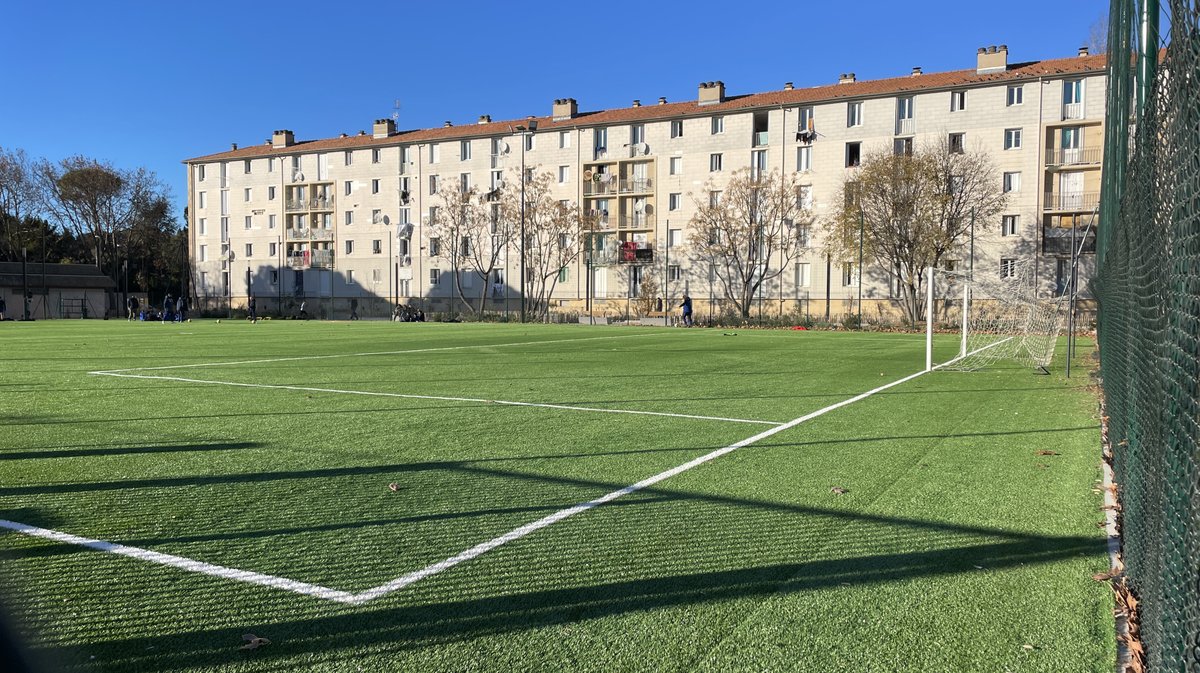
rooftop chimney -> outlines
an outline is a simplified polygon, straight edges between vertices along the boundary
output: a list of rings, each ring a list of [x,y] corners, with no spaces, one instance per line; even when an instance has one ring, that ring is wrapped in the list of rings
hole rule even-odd
[[[389,137],[395,133],[395,120],[390,118],[375,120],[373,126],[373,137],[377,139]]]
[[[365,136],[366,134],[364,130],[360,130],[357,135],[360,136]]]
[[[1080,47],[1078,53],[1079,57],[1085,57],[1089,55],[1089,49],[1086,45]]]
[[[486,124],[491,122],[491,118],[490,115],[480,115],[477,124]]]
[[[993,46],[979,48],[977,52],[977,74],[983,74],[999,72],[1003,72],[1007,70],[1007,55],[1008,51],[1006,45],[1000,45],[999,47]]]
[[[294,133],[290,130],[274,130],[272,138],[272,147],[277,148],[287,147],[294,144]]]
[[[558,121],[570,119],[577,115],[578,109],[576,100],[572,98],[563,98],[561,99],[555,99],[552,108],[552,116],[553,120]]]
[[[452,121],[448,120],[447,119],[444,123],[444,127],[449,128],[453,126],[453,125]]]
[[[708,105],[722,103],[725,99],[725,84],[721,81],[703,82],[699,84],[698,101],[698,105]]]
[[[793,82],[785,82],[783,89],[789,91],[794,89],[794,85]]]
[[[664,105],[668,102],[667,101],[666,97],[659,97],[658,100],[658,105]]]
[[[237,150],[238,148],[238,144],[236,143],[231,143],[231,149],[233,150]]]
[[[911,76],[920,76],[922,73],[922,68],[918,66],[917,67],[913,67],[912,71]]]
[[[856,77],[855,73],[851,72],[852,73],[846,73],[840,74],[839,79],[839,84],[847,84],[856,82]]]
[[[632,107],[639,107],[641,106],[640,99],[634,99],[632,103]]]

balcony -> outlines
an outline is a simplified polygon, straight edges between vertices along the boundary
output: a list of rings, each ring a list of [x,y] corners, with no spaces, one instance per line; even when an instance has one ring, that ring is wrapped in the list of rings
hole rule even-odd
[[[310,253],[311,257],[311,266],[314,268],[332,268],[334,263],[334,251],[330,250],[315,250]]]
[[[905,119],[897,119],[895,135],[904,136],[915,134],[915,121],[912,117]]]
[[[618,264],[648,264],[653,262],[654,258],[653,244],[629,241],[621,243],[618,251],[616,260]]]
[[[494,153],[490,155],[490,169],[500,169],[504,167],[504,160],[506,155],[501,153]]]
[[[613,195],[618,192],[618,185],[616,180],[610,180],[604,182],[592,180],[584,183],[584,196]]]
[[[1084,119],[1084,109],[1082,103],[1064,103],[1062,107],[1062,120],[1077,120]]]
[[[292,199],[287,201],[285,208],[287,212],[318,211],[322,211],[333,210],[335,204],[334,197],[316,197],[308,199]]]
[[[316,240],[332,240],[334,236],[333,228],[329,227],[313,227],[309,229],[311,239]]]
[[[620,193],[624,194],[637,193],[642,193],[651,192],[653,187],[653,180],[650,178],[632,178],[620,180]]]
[[[1043,227],[1042,250],[1043,254],[1066,255],[1072,255],[1072,235],[1074,231],[1074,247],[1082,253],[1096,253],[1096,231],[1093,226],[1085,237],[1085,227],[1059,227],[1047,225]]]
[[[311,260],[309,251],[291,252],[287,257],[287,267],[294,269],[306,269],[310,267]]]
[[[1092,164],[1097,165],[1102,162],[1102,147],[1089,147],[1087,148],[1053,149],[1049,150],[1047,156],[1047,166],[1080,165]]]
[[[626,215],[620,216],[618,224],[620,230],[633,230],[650,229],[654,227],[654,216],[646,214],[636,214],[632,215]]]
[[[286,231],[286,240],[309,240],[310,238],[309,229],[288,228]]]
[[[769,133],[766,131],[755,131],[752,136],[752,147],[760,147],[768,145],[769,141]]]
[[[1046,192],[1043,204],[1043,211],[1091,211],[1096,209],[1099,203],[1099,192]]]

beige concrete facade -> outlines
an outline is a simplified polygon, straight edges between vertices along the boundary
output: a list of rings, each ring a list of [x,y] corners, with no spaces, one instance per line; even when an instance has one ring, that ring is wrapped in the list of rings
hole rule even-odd
[[[597,263],[589,280],[584,258],[563,274],[551,305],[577,311],[587,305],[589,288],[597,314],[633,310],[638,274],[677,274],[667,300],[689,291],[700,314],[719,307],[707,269],[690,263],[685,250],[689,223],[710,179],[719,184],[739,169],[755,166],[795,173],[811,193],[811,214],[819,221],[832,215],[841,184],[855,169],[847,166],[847,143],[859,143],[863,152],[895,147],[898,142],[937,143],[959,133],[966,149],[984,149],[1014,189],[1004,215],[977,225],[974,260],[976,273],[999,273],[1002,259],[1033,260],[1043,293],[1061,292],[1072,224],[1082,231],[1098,201],[1105,91],[1104,58],[1085,55],[1034,63],[1010,64],[1004,47],[981,50],[971,69],[946,73],[920,73],[866,82],[844,73],[835,85],[729,97],[722,82],[702,82],[693,101],[669,104],[664,101],[579,115],[575,99],[555,99],[533,133],[517,130],[529,120],[494,122],[484,115],[477,123],[397,132],[390,120],[378,120],[358,135],[298,143],[290,131],[276,131],[266,143],[187,160],[190,249],[196,299],[230,298],[237,307],[252,293],[265,304],[338,306],[333,315],[347,316],[351,298],[365,308],[397,301],[440,311],[447,307],[453,283],[444,260],[429,255],[428,217],[436,187],[450,180],[490,190],[500,178],[511,180],[520,164],[554,174],[556,196],[608,217],[609,246],[624,244],[644,250],[632,263]],[[844,260],[826,258],[816,223],[808,246],[762,294],[763,311],[804,311],[819,319],[857,311],[857,274],[844,275]],[[488,280],[489,310],[516,307],[517,254],[513,251],[500,277]],[[866,317],[892,312],[890,289],[868,260],[862,292]],[[462,274],[466,296],[478,296],[480,279]],[[953,263],[970,265],[966,245]],[[1088,253],[1080,277],[1091,271]]]

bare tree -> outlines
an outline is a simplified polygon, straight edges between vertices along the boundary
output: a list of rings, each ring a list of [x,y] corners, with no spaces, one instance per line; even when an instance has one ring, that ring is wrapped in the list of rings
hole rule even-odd
[[[437,237],[440,243],[436,255],[449,263],[453,274],[455,290],[459,300],[472,314],[479,314],[485,309],[492,278],[506,250],[516,236],[514,228],[503,225],[500,217],[502,188],[483,193],[475,187],[464,188],[458,183],[443,185],[437,194],[438,202],[437,215],[430,223],[431,236]],[[463,273],[469,273],[480,282],[477,308],[467,299],[461,279]]]
[[[20,256],[21,249],[33,243],[25,226],[26,219],[32,216],[39,204],[38,193],[32,165],[23,149],[6,150],[0,146],[0,259],[15,259]]]
[[[800,229],[812,221],[811,214],[802,206],[797,174],[782,174],[776,170],[763,174],[744,169],[736,172],[723,189],[710,179],[701,195],[690,195],[697,207],[697,214],[692,218],[688,242],[693,261],[705,263],[710,267],[725,298],[743,318],[748,318],[754,300],[764,283],[779,276],[799,251],[802,238]]]
[[[846,259],[857,255],[860,239],[864,254],[870,257],[886,277],[898,281],[905,318],[914,324],[924,319],[925,306],[922,298],[925,268],[938,266],[947,255],[960,249],[974,221],[981,230],[987,229],[1008,200],[993,162],[983,150],[964,152],[943,142],[922,146],[912,154],[897,154],[887,147],[864,156],[860,167],[846,177],[841,189],[839,210],[826,223],[826,245],[831,256]]]
[[[501,200],[504,220],[512,223],[516,234],[513,244],[518,247],[518,255],[524,255],[527,276],[520,281],[524,284],[526,302],[526,318],[548,320],[550,298],[564,270],[579,258],[583,251],[582,233],[593,226],[574,201],[555,199],[552,187],[554,177],[550,171],[530,170],[527,176],[516,176],[517,180],[524,179],[524,186],[518,184],[507,189]],[[519,239],[522,219],[524,223],[525,240]],[[524,212],[522,218],[522,195],[524,199]]]
[[[1109,18],[1107,13],[1104,13],[1094,22],[1090,25],[1089,32],[1086,44],[1089,49],[1089,53],[1096,54],[1106,53],[1109,25]]]

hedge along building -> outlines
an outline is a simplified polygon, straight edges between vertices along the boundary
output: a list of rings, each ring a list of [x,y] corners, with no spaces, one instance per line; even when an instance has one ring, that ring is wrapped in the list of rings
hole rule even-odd
[[[1105,57],[1081,49],[1075,57],[1009,64],[1007,47],[979,48],[974,68],[865,81],[845,73],[835,85],[728,96],[723,82],[702,82],[695,99],[581,113],[574,98],[555,99],[549,115],[500,122],[482,114],[475,123],[398,132],[392,119],[377,120],[369,133],[298,142],[290,130],[278,130],[264,143],[186,160],[192,292],[198,302],[228,299],[236,307],[250,295],[286,306],[305,300],[324,315],[347,316],[351,299],[364,311],[396,300],[432,310],[447,310],[460,282],[468,298],[480,295],[480,279],[466,270],[453,280],[444,258],[431,254],[430,220],[442,204],[436,193],[445,180],[490,192],[522,166],[552,172],[554,197],[579,204],[594,219],[596,231],[580,233],[589,252],[560,272],[550,305],[563,310],[626,311],[650,273],[668,301],[688,291],[701,314],[721,307],[708,265],[692,262],[687,249],[689,225],[712,180],[716,190],[738,169],[777,170],[798,175],[797,198],[815,221],[806,244],[780,276],[762,287],[759,310],[807,312],[817,317],[855,312],[861,277],[865,313],[894,306],[896,288],[879,274],[861,273],[855,259],[833,259],[822,244],[819,222],[835,213],[842,182],[853,175],[862,153],[885,148],[896,151],[931,142],[986,151],[1010,199],[995,222],[979,223],[971,261],[967,244],[951,263],[973,264],[977,274],[999,274],[1018,260],[1035,264],[1039,288],[1047,297],[1067,287],[1072,233],[1082,238],[1082,278],[1089,274],[1094,238],[1082,236],[1096,206],[1101,163],[1105,88]],[[518,304],[519,251],[506,252],[486,292],[488,310],[514,310]]]

